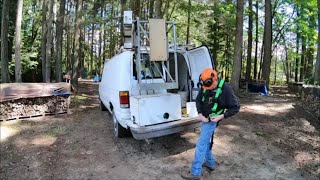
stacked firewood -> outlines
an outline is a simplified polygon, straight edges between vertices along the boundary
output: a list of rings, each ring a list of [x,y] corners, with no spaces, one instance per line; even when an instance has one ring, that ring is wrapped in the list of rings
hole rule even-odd
[[[310,95],[306,95],[304,100],[303,101],[304,106],[303,107],[305,108],[313,114],[320,120],[320,98],[315,96],[311,94]]]
[[[27,98],[20,99],[7,101],[3,102],[0,103],[0,120],[4,120],[15,119],[31,117],[38,116],[42,116],[50,114],[54,114],[65,113],[68,111],[69,107],[69,97],[59,96],[53,96],[49,97],[45,97]]]

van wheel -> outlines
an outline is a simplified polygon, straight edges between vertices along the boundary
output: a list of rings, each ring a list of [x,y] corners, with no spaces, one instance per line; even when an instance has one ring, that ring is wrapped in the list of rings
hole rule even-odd
[[[100,105],[101,111],[107,111],[108,110],[105,106],[101,100],[100,98]]]
[[[121,126],[121,125],[116,118],[114,111],[112,114],[113,125],[113,129],[114,135],[118,138],[122,138],[127,136],[128,134],[128,130],[125,128]]]

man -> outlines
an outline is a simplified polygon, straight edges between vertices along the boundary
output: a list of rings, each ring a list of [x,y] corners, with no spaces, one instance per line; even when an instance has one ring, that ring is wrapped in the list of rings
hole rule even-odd
[[[211,151],[213,140],[213,135],[216,128],[220,120],[225,119],[234,115],[239,112],[240,106],[236,96],[230,85],[226,84],[223,79],[220,79],[217,72],[211,68],[207,68],[200,74],[199,82],[202,87],[197,97],[196,102],[197,108],[199,115],[197,119],[202,122],[201,128],[201,132],[196,146],[194,160],[192,164],[191,172],[187,174],[181,174],[182,178],[190,180],[195,180],[200,179],[201,176],[202,166],[204,166],[211,171],[213,171],[215,167],[215,161]]]

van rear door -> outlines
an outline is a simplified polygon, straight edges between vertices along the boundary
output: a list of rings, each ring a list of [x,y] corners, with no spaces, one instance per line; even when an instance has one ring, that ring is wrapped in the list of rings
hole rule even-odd
[[[197,86],[197,85],[199,82],[199,77],[202,71],[206,68],[214,68],[214,67],[209,50],[206,46],[201,46],[187,51],[189,64],[190,70],[191,79],[193,83],[193,87],[191,87],[192,96],[191,96],[194,101],[199,91],[199,89]]]

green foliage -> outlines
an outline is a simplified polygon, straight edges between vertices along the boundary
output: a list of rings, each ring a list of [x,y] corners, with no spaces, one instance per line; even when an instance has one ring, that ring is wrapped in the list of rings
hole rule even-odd
[[[184,45],[186,42],[188,19],[188,8],[191,12],[190,31],[190,43],[195,46],[207,45],[215,58],[218,70],[222,73],[222,76],[231,76],[234,48],[234,35],[236,23],[236,1],[228,0],[200,1],[191,1],[190,7],[187,0],[170,0],[170,7],[168,11],[171,15],[171,19],[177,23],[177,43]],[[285,58],[283,49],[287,46],[288,54],[288,62],[292,73],[295,63],[295,59],[301,57],[301,53],[296,53],[296,33],[299,33],[302,37],[306,39],[307,47],[311,53],[307,58],[315,58],[315,52],[317,40],[317,14],[318,12],[316,0],[279,0],[272,1],[274,10],[273,15],[273,49],[279,48],[282,54],[277,63],[277,71],[273,73],[274,67],[274,61],[272,64],[271,81],[275,73],[280,82],[284,81]],[[82,31],[85,31],[85,36],[82,40],[81,54],[84,59],[81,76],[85,77],[95,72],[97,67],[97,60],[102,57],[98,54],[99,38],[94,38],[93,44],[95,48],[93,53],[94,58],[93,67],[89,66],[91,59],[91,36],[98,36],[91,34],[92,23],[95,25],[95,33],[106,31],[106,49],[102,50],[105,56],[110,58],[119,47],[120,37],[119,29],[120,25],[120,1],[94,0],[83,1],[83,17]],[[41,61],[40,57],[41,49],[41,18],[42,0],[24,0],[23,11],[21,52],[22,72],[25,79],[32,81],[41,81]],[[63,72],[67,72],[70,67],[70,62],[67,67],[67,49],[66,45],[67,39],[67,34],[70,38],[70,44],[69,48],[70,54],[69,61],[72,60],[72,54],[73,46],[75,13],[74,0],[67,0],[67,13],[65,19],[63,58]],[[13,59],[10,63],[10,73],[13,78],[14,72],[14,34],[16,10],[16,5],[15,1],[10,1],[10,30],[9,46],[10,58]],[[259,57],[262,43],[264,20],[264,1],[259,0]],[[244,41],[247,39],[248,13],[247,5],[245,5],[246,10],[244,14]],[[125,10],[132,9],[131,5],[133,1],[127,1]],[[54,72],[54,57],[51,58],[53,74]],[[308,83],[312,83],[312,78],[308,77],[305,81]],[[255,15],[255,0],[253,0],[253,15]],[[169,41],[172,41],[173,35],[169,33]],[[243,48],[245,53],[247,46],[245,41]],[[100,13],[102,8],[105,10],[102,17]],[[247,66],[244,62],[245,56],[243,58],[243,67]],[[2,5],[2,0],[0,0],[0,10]],[[167,0],[163,0],[163,10],[164,5]],[[147,5],[140,4],[147,9]],[[301,40],[300,42],[300,52],[301,50]],[[255,41],[255,32],[253,38]],[[73,4],[71,8],[69,4]]]
[[[22,65],[23,69],[28,69],[32,70],[36,69],[36,68],[39,63],[36,59],[37,59],[37,55],[39,55],[35,52],[32,52],[28,53],[23,53],[21,57],[22,61]],[[24,72],[23,70],[22,72]]]
[[[173,13],[171,20],[176,21],[177,25],[177,32],[178,38],[177,40],[179,44],[185,44],[186,40],[188,21],[188,9],[191,8],[190,35],[190,44],[197,46],[204,45],[208,45],[209,48],[214,57],[217,61],[216,63],[221,72],[226,70],[227,66],[231,71],[232,59],[233,61],[234,38],[234,34],[236,21],[235,17],[236,9],[235,4],[230,1],[226,1],[220,2],[214,1],[205,3],[194,1],[193,0],[190,8],[188,4],[188,0],[182,1],[176,1],[177,4],[176,9]],[[169,38],[169,42],[173,40],[172,33]]]
[[[221,71],[219,72],[227,71],[228,67],[231,70],[233,58],[234,44],[234,34],[236,23],[235,15],[236,11],[235,4],[228,2],[214,4],[211,8],[212,12],[214,13],[210,16],[214,18],[209,19],[207,28],[208,36],[202,39],[202,43],[207,44],[212,52],[218,66],[217,68]]]
[[[315,83],[314,78],[315,77],[308,77],[310,78],[305,78],[304,83],[307,84],[314,84]]]

